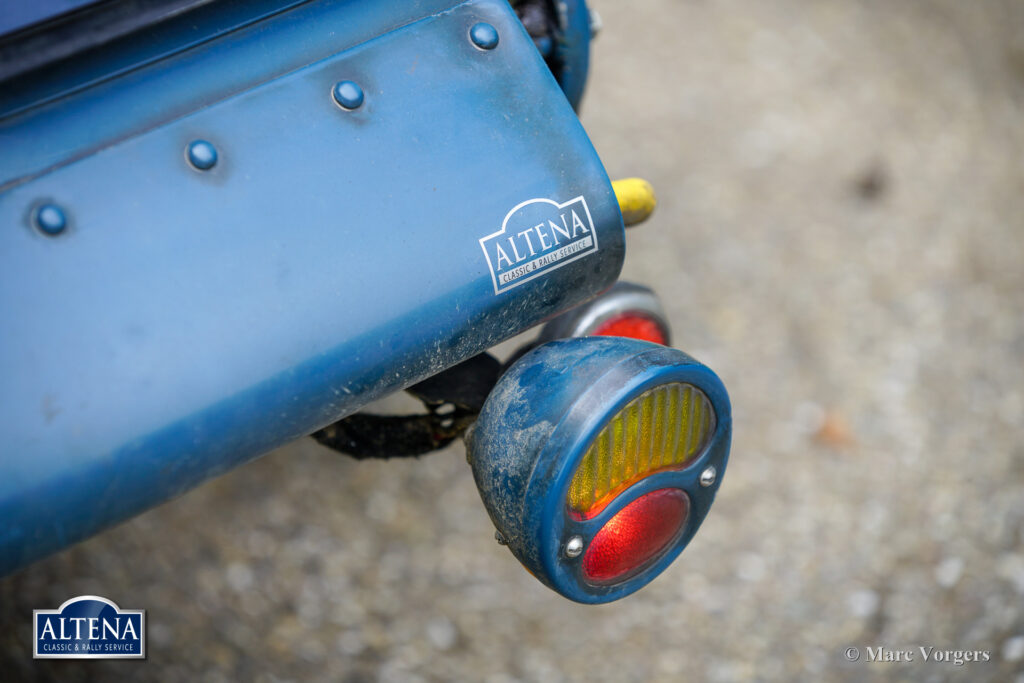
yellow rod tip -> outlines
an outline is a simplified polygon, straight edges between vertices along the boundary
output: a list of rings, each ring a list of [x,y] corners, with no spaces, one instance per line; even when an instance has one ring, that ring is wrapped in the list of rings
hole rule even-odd
[[[641,178],[627,178],[618,180],[612,182],[612,186],[619,204],[625,226],[629,227],[643,222],[651,215],[657,204],[657,199],[653,188],[650,183]]]

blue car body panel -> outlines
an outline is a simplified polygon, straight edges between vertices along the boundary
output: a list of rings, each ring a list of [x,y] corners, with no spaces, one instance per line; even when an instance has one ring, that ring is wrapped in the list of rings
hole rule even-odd
[[[0,34],[15,32],[46,21],[67,13],[97,4],[101,0],[35,0],[31,2],[7,2],[0,10]]]
[[[0,477],[0,575],[171,497],[219,473],[353,412],[366,403],[443,370],[609,287],[618,276],[624,253],[622,219],[606,173],[570,105],[505,1],[389,3],[323,1],[296,6],[170,54],[99,79],[72,78],[60,88],[5,93],[0,121]],[[356,81],[366,94],[362,107],[345,111],[330,96],[338,80]],[[185,159],[189,143],[202,139],[216,147],[218,162],[205,172]],[[48,235],[34,224],[40,205],[61,208],[67,227]],[[478,21],[495,25],[501,40],[493,50],[478,49],[467,36]],[[492,262],[483,241],[510,226],[505,262]]]

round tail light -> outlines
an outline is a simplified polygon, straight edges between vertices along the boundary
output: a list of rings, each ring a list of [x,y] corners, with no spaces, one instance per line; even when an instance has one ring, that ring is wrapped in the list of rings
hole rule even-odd
[[[626,312],[603,322],[591,333],[596,336],[613,336],[624,337],[642,340],[664,345],[668,343],[667,337],[664,331],[664,325],[652,317],[638,312]]]
[[[624,337],[646,341],[668,346],[671,341],[670,328],[658,296],[649,288],[633,283],[619,281],[608,290],[594,299],[578,306],[546,323],[541,332],[540,341],[547,341],[571,337],[594,336]]]
[[[713,372],[680,351],[651,343],[619,337],[582,337],[545,343],[523,356],[498,380],[467,440],[468,455],[482,499],[503,541],[532,574],[560,594],[579,602],[602,603],[626,596],[655,578],[678,556],[697,530],[711,506],[727,463],[731,433],[730,405],[724,386]]]

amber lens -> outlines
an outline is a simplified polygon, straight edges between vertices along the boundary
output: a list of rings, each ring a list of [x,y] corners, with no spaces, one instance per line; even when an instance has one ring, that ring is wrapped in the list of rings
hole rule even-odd
[[[671,383],[652,388],[626,405],[599,433],[578,466],[569,488],[567,505],[576,517],[586,519],[595,516],[620,492],[637,481],[656,472],[684,467],[703,451],[714,429],[715,419],[709,400],[698,388],[682,383]]]

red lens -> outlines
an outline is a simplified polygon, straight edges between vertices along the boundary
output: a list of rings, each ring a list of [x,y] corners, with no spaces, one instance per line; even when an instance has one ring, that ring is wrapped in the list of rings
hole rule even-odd
[[[610,519],[593,538],[583,557],[583,571],[586,579],[592,584],[612,584],[633,576],[655,559],[676,539],[683,528],[689,512],[689,499],[681,489],[667,488],[650,492],[631,502]]]
[[[665,345],[667,340],[661,326],[653,318],[633,312],[628,312],[604,321],[592,334],[596,336],[610,336],[625,337],[643,340]]]

